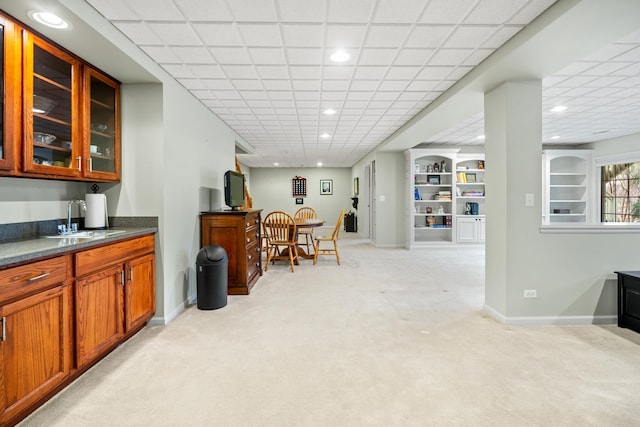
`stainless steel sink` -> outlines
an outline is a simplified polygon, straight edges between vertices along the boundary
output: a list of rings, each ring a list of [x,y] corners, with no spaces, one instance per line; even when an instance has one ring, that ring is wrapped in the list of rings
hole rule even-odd
[[[82,239],[86,240],[103,238],[123,233],[127,230],[84,230],[80,231],[58,235],[43,236],[47,238],[60,239]]]

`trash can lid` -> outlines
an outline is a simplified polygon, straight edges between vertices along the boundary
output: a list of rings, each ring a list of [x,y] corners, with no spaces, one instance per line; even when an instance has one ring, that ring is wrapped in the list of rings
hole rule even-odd
[[[210,262],[218,262],[222,261],[227,260],[227,256],[226,252],[222,246],[216,245],[209,245],[202,248],[199,252],[197,256],[197,263],[202,264]]]

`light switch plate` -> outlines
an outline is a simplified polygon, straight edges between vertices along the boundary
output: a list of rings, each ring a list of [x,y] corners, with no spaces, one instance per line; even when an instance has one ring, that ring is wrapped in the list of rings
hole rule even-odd
[[[526,193],[525,196],[525,206],[529,207],[534,206],[534,194],[532,193]]]

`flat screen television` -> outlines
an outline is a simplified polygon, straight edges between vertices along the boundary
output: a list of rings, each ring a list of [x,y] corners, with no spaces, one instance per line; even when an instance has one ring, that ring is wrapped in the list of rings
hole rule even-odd
[[[241,207],[245,205],[245,194],[244,189],[245,179],[243,174],[230,170],[224,173],[224,186],[225,204],[233,210],[240,210]]]

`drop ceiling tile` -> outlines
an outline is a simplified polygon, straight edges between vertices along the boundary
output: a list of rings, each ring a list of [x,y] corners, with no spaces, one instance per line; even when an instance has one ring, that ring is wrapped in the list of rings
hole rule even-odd
[[[284,51],[282,48],[260,47],[255,47],[247,49],[252,60],[254,64],[265,65],[286,65],[286,60],[284,55]]]
[[[410,82],[409,80],[385,80],[380,83],[379,90],[382,91],[404,91]]]
[[[356,91],[375,91],[380,84],[380,80],[354,80],[351,84],[350,90],[355,92]]]
[[[478,23],[483,24],[503,24],[516,15],[520,8],[521,8],[526,4],[527,0],[484,0],[477,3],[477,5],[467,17],[463,23],[474,24]]]
[[[232,21],[233,17],[229,8],[225,0],[173,0],[177,7],[185,18],[190,21]],[[154,7],[158,7],[154,2]]]
[[[425,80],[439,80],[447,77],[455,68],[452,66],[428,66],[423,68],[421,72],[416,76],[416,79]]]
[[[274,91],[291,90],[291,84],[289,80],[262,80],[263,87],[267,90],[270,91]]]
[[[595,61],[577,61],[564,68],[556,73],[555,72],[555,76],[563,76],[561,75],[569,76],[582,73],[599,64]]]
[[[253,66],[247,65],[222,65],[220,66],[228,78],[233,79],[254,79],[258,78],[257,74]]]
[[[373,96],[372,100],[382,100],[395,101],[398,97],[398,93],[396,92],[375,92]]]
[[[499,27],[497,31],[486,40],[482,45],[482,47],[496,49],[501,46],[516,34],[523,28],[519,26],[510,26],[508,27]]]
[[[195,78],[196,76],[191,69],[184,64],[166,64],[162,66],[167,72],[175,78]]]
[[[351,66],[323,66],[322,78],[327,79],[344,80],[351,79],[355,67]]]
[[[629,63],[621,62],[605,62],[588,70],[588,74],[597,76],[602,75],[606,75],[614,73],[632,64]]]
[[[369,29],[366,39],[365,46],[368,47],[391,47],[396,48],[402,45],[411,27],[410,25],[372,25]]]
[[[202,81],[207,89],[216,90],[235,90],[236,88],[231,84],[229,80],[225,79],[203,79]]]
[[[231,10],[233,16],[235,21],[256,22],[262,21],[271,22],[276,22],[276,11],[274,2],[271,0],[258,1],[254,0],[232,0],[227,3]]]
[[[189,65],[188,68],[192,72],[194,76],[201,78],[221,78],[226,77],[225,75],[218,65],[213,64],[209,65],[204,64],[200,65],[194,64],[196,65]]]
[[[216,91],[212,91],[213,95],[218,99],[223,100],[235,100],[242,99],[240,95],[237,91],[233,90],[214,90]]]
[[[350,81],[348,80],[324,80],[322,83],[322,91],[345,91],[349,89]]]
[[[434,49],[422,49],[413,48],[409,49],[405,49],[401,50],[396,59],[394,63],[395,66],[405,66],[416,65],[421,66],[425,64],[432,57],[434,53]]]
[[[323,62],[323,50],[320,48],[287,48],[286,53],[287,59],[289,64],[294,65],[309,65],[320,66]]]
[[[320,67],[316,66],[290,66],[289,69],[290,77],[293,79],[320,79],[322,71]]]
[[[263,79],[289,79],[289,74],[288,67],[284,66],[266,65],[259,66],[254,67],[259,77]]]
[[[324,2],[320,1],[298,0],[276,0],[277,6],[279,13],[280,20],[284,22],[323,22],[325,18],[325,11]]]
[[[439,82],[438,80],[415,80],[410,83],[406,89],[408,91],[414,91],[425,92],[433,90],[436,88]]]
[[[129,2],[125,0],[87,0],[87,2],[109,20],[140,20],[141,18],[138,14],[133,11],[131,7],[129,7]]]
[[[421,14],[426,2],[422,0],[378,0],[378,5],[372,22],[381,23],[414,23]]]
[[[291,100],[295,99],[292,91],[272,91],[268,93],[271,100]]]
[[[160,64],[174,64],[183,62],[172,50],[165,46],[141,46],[141,49],[146,53],[156,62]]]
[[[462,65],[470,66],[474,66],[479,64],[491,54],[494,51],[490,49],[486,49],[480,48],[482,49],[477,49],[470,54],[462,63]]]
[[[312,100],[319,101],[320,99],[320,92],[302,91],[297,91],[299,92],[295,92],[295,99],[300,100]]]
[[[114,25],[131,40],[138,44],[145,45],[160,45],[165,44],[161,38],[145,23],[141,22],[119,22]]]
[[[277,24],[264,24],[266,23],[254,24],[245,23],[241,24],[238,24],[238,28],[247,46],[269,46],[276,47],[281,46],[280,32]]]
[[[252,64],[252,59],[249,55],[246,49],[239,47],[209,47],[209,50],[218,64],[243,65],[248,65]]]
[[[323,91],[321,94],[321,98],[319,98],[323,101],[342,101],[345,97],[346,93],[343,91]]]
[[[324,44],[324,26],[319,24],[282,24],[281,27],[285,46],[290,47],[322,47]]]
[[[189,24],[181,22],[176,22],[174,23],[149,23],[147,24],[150,30],[157,35],[157,36],[163,43],[168,45],[191,46],[201,46],[201,40]]]
[[[231,85],[238,90],[262,90],[264,85],[258,80],[253,79],[241,80],[236,79],[231,81]]]
[[[139,16],[144,20],[149,21],[169,21],[182,20],[183,18],[182,14],[171,0],[139,0],[128,2],[129,7]]]
[[[206,48],[197,46],[191,47],[183,47],[175,46],[170,49],[180,61],[184,63],[194,63],[205,64],[214,62],[213,58]]]
[[[429,4],[421,18],[420,22],[432,24],[459,24],[463,18],[471,12],[472,8],[476,2],[476,0],[458,0],[454,1],[448,0],[432,0]]]
[[[232,23],[193,23],[192,26],[196,33],[207,46],[244,46],[244,42],[236,24]]]
[[[361,50],[361,55],[358,62],[360,66],[364,65],[369,66],[391,64],[393,61],[397,53],[397,49],[383,48],[376,49],[372,48],[365,48]]]
[[[318,91],[322,88],[319,80],[292,80],[292,84],[294,91]]]
[[[326,31],[326,38],[325,42],[327,47],[341,48],[358,47],[362,46],[367,30],[367,25],[358,25],[358,24],[342,25],[332,24],[327,26]]]
[[[438,49],[434,54],[430,60],[429,65],[435,65],[454,66],[460,64],[468,56],[472,53],[472,49]]]
[[[271,103],[267,100],[250,99],[248,100],[243,100],[244,103],[251,108],[269,108],[271,107]]]
[[[458,26],[446,41],[443,47],[456,48],[473,48],[483,44],[487,40],[494,35],[499,28],[498,26],[488,26],[485,25],[481,26]]]
[[[526,25],[534,19],[541,13],[554,3],[557,0],[530,0],[527,4],[516,13],[508,22],[509,24]]]
[[[208,90],[204,90],[194,89],[189,91],[197,98],[201,100],[208,99],[215,99],[217,98],[213,93]]]
[[[620,76],[631,77],[640,75],[640,63],[636,63],[630,65],[626,67],[624,67],[616,71],[615,74]]]
[[[615,61],[639,62],[640,62],[640,46],[628,50],[623,53],[615,58]]]

